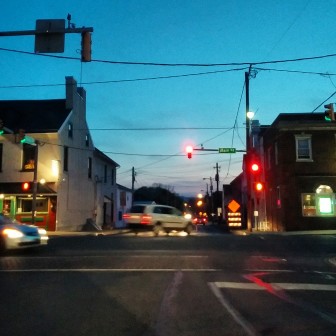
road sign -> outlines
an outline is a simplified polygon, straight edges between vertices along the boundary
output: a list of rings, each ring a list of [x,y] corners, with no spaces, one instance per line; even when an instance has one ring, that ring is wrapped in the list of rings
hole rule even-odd
[[[36,25],[35,46],[35,53],[64,53],[64,47],[65,33],[64,35],[65,27],[65,20],[61,19],[51,19],[49,20],[36,20]],[[59,34],[58,30],[64,31]]]
[[[232,154],[236,153],[236,148],[219,148],[218,151],[219,153]]]

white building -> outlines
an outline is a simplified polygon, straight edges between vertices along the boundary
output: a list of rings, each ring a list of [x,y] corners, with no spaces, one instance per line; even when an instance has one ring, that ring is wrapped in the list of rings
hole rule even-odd
[[[3,124],[5,132],[0,139],[0,211],[5,212],[23,222],[32,222],[51,231],[58,230],[79,230],[88,220],[93,221],[99,226],[112,226],[117,217],[117,210],[113,203],[117,196],[116,179],[116,171],[118,164],[94,147],[86,119],[86,91],[77,85],[76,81],[71,77],[66,77],[66,99],[0,101],[0,118]],[[37,140],[37,146],[19,143],[23,133]],[[22,189],[22,182],[31,182],[27,190]],[[36,149],[38,154],[37,165],[35,159]],[[31,212],[35,207],[36,212]]]

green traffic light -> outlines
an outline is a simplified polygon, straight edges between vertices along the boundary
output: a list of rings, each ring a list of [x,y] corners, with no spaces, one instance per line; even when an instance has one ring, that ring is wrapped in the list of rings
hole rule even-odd
[[[29,136],[26,135],[19,141],[23,144],[36,145],[36,140],[33,138]]]
[[[4,130],[2,128],[0,131],[0,135],[4,134]]]

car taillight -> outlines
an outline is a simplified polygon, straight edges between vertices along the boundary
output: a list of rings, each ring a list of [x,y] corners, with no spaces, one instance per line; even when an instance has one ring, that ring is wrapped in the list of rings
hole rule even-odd
[[[131,217],[130,216],[129,214],[123,214],[123,217],[122,215],[123,219],[127,219]]]
[[[152,219],[153,218],[149,215],[143,215],[141,218],[141,222],[139,223],[144,224],[150,224]]]

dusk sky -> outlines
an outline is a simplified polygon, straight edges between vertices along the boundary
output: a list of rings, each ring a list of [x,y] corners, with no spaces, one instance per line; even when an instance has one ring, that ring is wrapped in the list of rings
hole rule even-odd
[[[0,65],[1,71],[0,100],[41,99],[65,98],[65,76],[72,76],[87,90],[87,120],[95,146],[119,164],[117,183],[131,188],[131,172],[133,166],[136,172],[135,188],[159,183],[179,194],[191,196],[206,190],[207,177],[215,177],[216,162],[220,167],[220,185],[229,183],[242,172],[242,152],[230,155],[211,152],[196,152],[189,161],[184,151],[186,144],[213,149],[224,147],[245,149],[245,104],[244,75],[251,63],[254,76],[250,81],[250,108],[262,125],[269,125],[281,113],[324,112],[324,104],[336,102],[336,51],[336,0],[105,0],[85,1],[12,0],[1,2],[0,31],[34,30],[36,19],[66,19],[69,12],[76,27],[93,27],[92,42],[92,63],[80,63],[80,34],[67,34],[65,41],[65,50],[59,58],[34,55],[34,36],[0,37]]]

